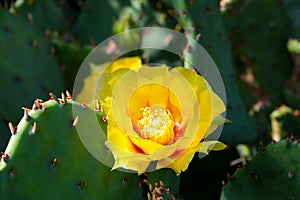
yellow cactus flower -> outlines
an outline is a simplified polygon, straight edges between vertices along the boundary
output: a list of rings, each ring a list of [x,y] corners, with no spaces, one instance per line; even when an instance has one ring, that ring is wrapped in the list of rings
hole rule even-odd
[[[157,66],[155,67],[143,66],[138,62],[139,58],[130,58],[136,65],[119,65],[113,69],[105,70],[98,89],[99,97],[102,103],[104,111],[108,117],[107,138],[106,144],[113,154],[115,161],[114,165],[112,169],[121,168],[132,170],[138,172],[139,174],[156,169],[167,168],[171,168],[178,174],[186,170],[195,153],[200,152],[207,154],[209,150],[218,150],[223,149],[227,146],[218,141],[205,141],[206,137],[217,128],[216,121],[225,110],[224,103],[213,91],[205,79],[194,72],[188,69],[181,67],[177,67],[170,69],[166,66]],[[129,59],[124,57],[119,63],[126,63],[124,59]]]

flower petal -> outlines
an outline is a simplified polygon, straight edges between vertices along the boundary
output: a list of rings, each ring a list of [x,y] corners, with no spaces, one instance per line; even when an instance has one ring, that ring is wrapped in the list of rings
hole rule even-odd
[[[141,149],[147,154],[149,154],[153,152],[157,151],[163,148],[164,146],[153,141],[148,139],[134,137],[130,137],[131,141],[137,146]]]
[[[156,104],[161,106],[166,109],[169,101],[169,89],[161,85],[155,84],[150,84],[149,86],[148,84],[149,90],[148,96],[149,106],[157,105]]]
[[[131,141],[129,136],[122,130],[116,124],[113,119],[109,119],[107,130],[108,131],[107,138],[109,144],[113,149],[113,147],[121,149],[122,151],[134,153],[144,153]]]
[[[206,91],[201,92],[198,97],[199,101],[200,119],[204,119],[207,120],[212,121],[218,116],[226,110],[225,106],[223,102],[214,92],[209,90],[204,90]]]
[[[78,95],[77,94],[76,101],[81,102],[87,103],[95,99],[94,94],[95,90],[97,86],[97,81],[98,83],[99,78],[103,73],[103,69],[105,69],[108,65],[108,63],[105,63],[101,65],[96,65],[92,63],[90,63],[90,72],[88,76],[84,79],[84,83],[83,87]],[[106,81],[110,80],[106,78]],[[110,88],[108,86],[108,88],[110,92]],[[107,90],[107,87],[104,89]]]
[[[207,131],[209,128],[211,123],[209,122],[211,121],[205,120],[200,120],[199,123],[198,130],[197,128],[197,133],[195,135],[193,139],[193,141],[190,145],[190,147],[193,147],[199,144],[201,140],[205,138],[207,135]]]
[[[181,171],[185,171],[188,167],[189,164],[192,160],[196,151],[196,149],[194,148],[189,148],[191,149],[187,149],[184,153],[181,153],[182,156],[177,159],[175,159],[177,160],[168,167],[171,168],[177,173],[178,176],[181,172]]]
[[[131,95],[129,100],[128,111],[134,123],[138,123],[136,122],[143,117],[143,111],[140,109],[149,105],[148,100],[148,94],[149,92],[146,86],[144,86],[135,90],[132,95]]]
[[[181,153],[182,156],[177,159],[176,160],[175,162],[168,166],[171,168],[177,173],[178,176],[183,170],[183,172],[187,169],[189,164],[192,160],[195,154],[195,152],[201,152],[207,154],[208,154],[209,150],[221,150],[227,147],[226,146],[226,145],[218,141],[206,141],[201,143],[195,147],[187,149],[184,153]]]
[[[211,124],[208,130],[207,129],[207,134],[210,134],[215,131],[218,127],[226,122],[226,118],[225,118],[221,115],[219,115]]]
[[[111,79],[111,75],[109,74],[103,74],[100,79],[101,80],[96,80],[98,81],[98,85],[102,86],[101,87],[97,87],[94,95],[99,99],[103,100],[107,97],[110,97],[111,95],[111,89],[109,85],[108,84],[109,80]]]
[[[216,93],[212,92],[211,93],[211,104],[213,105],[212,108],[212,120],[215,120],[218,116],[224,112],[225,112],[226,108],[223,102],[219,96]]]
[[[136,156],[132,155],[134,156],[122,157],[117,157],[116,156],[114,165],[111,170],[117,169],[118,168],[122,168],[135,171],[139,173],[137,174],[140,175],[146,171],[148,167],[151,162],[152,161],[146,158],[147,157]],[[116,152],[115,152],[116,155],[121,154]]]
[[[211,150],[219,150],[227,147],[223,143],[216,141],[203,141],[209,132],[214,131],[221,122],[216,118],[225,111],[225,107],[222,101],[212,90],[204,78],[198,75],[190,70],[180,67],[169,70],[166,66],[158,67],[138,67],[133,70],[117,66],[107,73],[110,75],[108,85],[112,91],[103,104],[104,110],[109,116],[108,127],[108,143],[115,158],[115,163],[113,169],[120,167],[136,171],[140,174],[148,170],[154,164],[155,169],[166,167],[172,168],[178,174],[186,170],[194,156],[195,152],[202,152],[207,154]],[[158,104],[171,112],[173,121],[177,125],[174,129],[178,133],[173,141],[165,145],[159,144],[153,140],[140,137],[139,131],[136,127],[137,121],[143,117],[143,113],[140,109]],[[104,90],[105,95],[110,93]]]
[[[90,63],[90,73],[85,79],[83,88],[76,98],[77,101],[86,103],[91,101],[96,98],[101,98],[99,99],[104,100],[106,97],[111,96],[111,90],[109,84],[108,86],[108,82],[111,78],[111,73],[112,73],[122,68],[133,69],[142,65],[141,59],[138,57],[127,57],[125,58],[120,58],[111,63],[107,62],[99,65],[99,64]]]
[[[104,72],[97,70],[99,71],[97,79],[98,80],[99,82],[98,83],[96,91],[95,96],[103,100],[104,99],[109,96],[111,96],[112,92],[111,83],[109,85],[109,82],[114,82],[118,81],[121,76],[125,73],[132,69],[139,67],[142,65],[141,60],[139,57],[128,57],[124,58],[120,58],[111,63],[108,67],[106,63],[106,65],[102,65],[97,68],[102,68],[106,70]],[[93,65],[94,71],[97,66],[98,65],[94,65],[94,67]],[[100,75],[101,76],[100,80],[99,80]],[[113,72],[118,72],[116,73]]]
[[[114,118],[116,125],[117,125],[128,135],[134,136],[138,136],[138,134],[134,131],[131,119],[129,111],[128,113],[128,108],[130,99],[130,95],[133,94],[136,87],[137,82],[136,77],[137,73],[134,71],[126,69],[119,69],[112,74],[112,78],[110,82],[109,83],[112,89],[112,93],[111,102],[109,105],[110,106],[108,110],[111,113],[110,118]],[[125,76],[126,78],[123,77]]]
[[[123,57],[125,58],[120,58],[111,63],[106,69],[104,73],[110,74],[120,69],[125,69],[123,68],[129,69],[133,69],[137,67],[140,67],[142,64],[140,57]]]
[[[164,79],[169,79],[171,74],[170,74],[167,66],[152,67],[148,66],[144,66],[138,69],[138,73],[145,79],[149,80],[153,83],[154,82],[160,82],[166,80]]]
[[[179,74],[184,76],[185,78],[190,84],[193,88],[196,93],[199,93],[210,88],[209,86],[203,77],[202,77],[195,72],[193,72],[193,71],[183,67],[175,67],[170,71],[179,73]]]
[[[216,150],[214,151],[221,150],[222,150],[226,148],[228,146],[219,141],[204,141],[199,144],[199,149],[196,151],[201,152],[207,154],[211,150]]]
[[[169,100],[167,108],[171,113],[173,118],[173,120],[175,123],[179,123],[182,119],[181,108],[180,103],[178,99],[174,93],[170,91],[169,94]]]

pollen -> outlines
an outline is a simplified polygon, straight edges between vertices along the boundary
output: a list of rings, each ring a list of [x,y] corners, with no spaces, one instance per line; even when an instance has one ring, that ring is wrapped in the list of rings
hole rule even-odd
[[[149,139],[160,144],[164,145],[168,144],[173,141],[174,137],[174,122],[172,116],[172,115],[168,109],[166,109],[159,105],[154,105],[150,107],[149,106],[141,108],[141,111],[143,111],[143,117],[139,120],[138,120],[137,124],[140,130],[141,136],[146,139]]]

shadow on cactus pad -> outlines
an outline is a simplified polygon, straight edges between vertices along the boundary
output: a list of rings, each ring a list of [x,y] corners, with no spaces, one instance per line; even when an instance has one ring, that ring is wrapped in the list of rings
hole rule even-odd
[[[246,164],[233,175],[223,189],[221,200],[231,200],[270,199],[300,199],[300,160],[299,156],[300,152],[300,145],[299,141],[293,138],[289,138],[276,143],[270,144],[264,148],[257,154]]]

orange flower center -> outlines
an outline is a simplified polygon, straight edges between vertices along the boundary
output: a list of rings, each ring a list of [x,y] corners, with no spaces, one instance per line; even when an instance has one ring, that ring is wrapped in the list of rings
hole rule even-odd
[[[174,122],[172,116],[172,115],[168,109],[165,109],[161,106],[156,104],[150,107],[148,106],[141,108],[142,112],[143,110],[143,116],[139,121],[138,119],[137,126],[139,127],[142,137],[164,145],[168,144],[173,141],[174,137]]]

